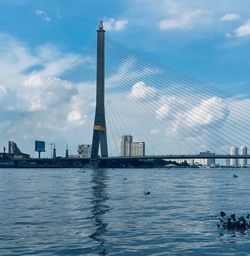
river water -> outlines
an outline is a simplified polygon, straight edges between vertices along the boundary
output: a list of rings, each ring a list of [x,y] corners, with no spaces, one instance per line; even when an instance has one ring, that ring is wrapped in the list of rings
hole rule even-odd
[[[62,169],[0,169],[0,255],[250,255],[250,234],[246,234],[223,232],[217,229],[217,215],[222,210],[229,214],[234,213],[238,216],[250,213],[250,169],[102,169],[96,170]],[[150,191],[150,195],[145,195],[143,191]],[[233,178],[233,174],[237,174],[239,178]]]

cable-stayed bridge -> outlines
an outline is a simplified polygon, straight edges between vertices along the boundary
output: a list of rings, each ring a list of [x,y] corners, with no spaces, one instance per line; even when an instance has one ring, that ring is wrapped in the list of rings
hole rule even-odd
[[[243,98],[235,98],[206,83],[197,80],[189,76],[141,55],[104,36],[104,29],[99,26],[96,52],[96,41],[90,44],[83,54],[78,57],[64,72],[56,77],[43,77],[43,83],[46,88],[31,104],[25,111],[3,129],[2,134],[2,140],[15,140],[25,152],[32,150],[32,143],[36,138],[57,143],[57,148],[64,148],[67,143],[71,152],[76,152],[77,145],[83,143],[92,144],[92,160],[100,159],[99,154],[103,160],[134,159],[133,157],[119,157],[119,146],[120,136],[124,134],[131,134],[138,141],[145,141],[147,155],[136,159],[191,159],[209,158],[209,155],[200,156],[199,151],[210,151],[215,153],[214,158],[250,158],[248,155],[231,157],[228,152],[231,146],[249,145],[250,134],[249,127],[250,114],[247,107],[247,100]]]

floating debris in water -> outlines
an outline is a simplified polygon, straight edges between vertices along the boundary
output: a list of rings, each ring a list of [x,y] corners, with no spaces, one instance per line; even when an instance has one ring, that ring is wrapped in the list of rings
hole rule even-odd
[[[242,216],[238,218],[236,218],[236,214],[231,214],[230,217],[226,217],[226,213],[222,211],[220,212],[219,221],[221,222],[217,223],[218,228],[221,228],[228,231],[234,231],[244,233],[245,231],[249,231],[250,227],[250,222],[249,220],[250,216],[248,213],[246,217]]]
[[[234,178],[238,178],[238,175],[234,174],[233,175]]]
[[[150,195],[150,191],[144,191],[145,196],[146,195]]]

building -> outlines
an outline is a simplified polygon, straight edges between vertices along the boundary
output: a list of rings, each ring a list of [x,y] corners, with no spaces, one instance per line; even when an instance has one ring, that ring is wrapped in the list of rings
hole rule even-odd
[[[225,165],[228,166],[230,166],[230,159],[228,157],[225,161]]]
[[[233,145],[230,149],[230,155],[235,156],[239,155],[238,154],[238,150],[239,152],[238,147],[234,146]],[[237,167],[238,165],[238,159],[230,159],[230,166],[232,166]]]
[[[244,155],[243,156],[247,155],[247,147],[244,145],[243,144],[240,148],[240,155]],[[241,166],[245,166],[243,167],[247,166],[247,159],[241,159]]]
[[[131,156],[131,144],[133,140],[133,137],[130,135],[122,135],[120,141],[120,156]]]
[[[88,144],[82,144],[78,146],[78,150],[77,151],[79,156],[83,158],[90,158],[91,154],[92,146]]]
[[[9,158],[17,160],[20,159],[26,159],[30,158],[30,155],[22,152],[14,141],[8,141],[8,153],[6,154]]]
[[[145,156],[145,142],[132,142],[131,145],[131,156]]]
[[[186,162],[187,163],[190,165],[203,166],[214,166],[215,164],[215,158],[211,158],[216,154],[209,151],[204,151],[206,152],[200,152],[199,155],[203,158],[189,159],[172,159],[170,160],[181,164],[182,163]],[[205,158],[208,156],[209,156],[209,158]]]
[[[121,156],[125,156],[126,154],[126,149],[127,135],[122,135],[120,141],[120,153],[119,151],[120,155]]]
[[[200,152],[199,155],[201,156],[205,156],[203,157],[210,156],[208,157],[210,158],[205,158],[197,159],[198,160],[194,162],[198,162],[200,165],[205,166],[214,166],[215,164],[215,158],[211,158],[210,157],[215,156],[215,153],[213,153],[209,151],[204,151],[206,152]]]
[[[120,156],[145,156],[145,142],[133,142],[133,137],[130,135],[122,135],[120,141]]]

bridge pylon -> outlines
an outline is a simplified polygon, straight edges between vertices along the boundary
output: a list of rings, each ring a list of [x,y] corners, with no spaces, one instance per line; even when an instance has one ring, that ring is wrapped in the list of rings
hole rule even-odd
[[[90,157],[91,162],[95,162],[98,158],[99,148],[100,148],[102,157],[108,157],[107,135],[106,131],[105,110],[105,100],[104,102],[105,96],[105,31],[103,28],[103,23],[104,22],[100,21],[98,30],[97,31],[97,60],[96,83],[96,102],[95,117],[93,131],[91,158]]]

